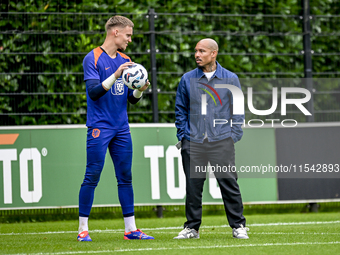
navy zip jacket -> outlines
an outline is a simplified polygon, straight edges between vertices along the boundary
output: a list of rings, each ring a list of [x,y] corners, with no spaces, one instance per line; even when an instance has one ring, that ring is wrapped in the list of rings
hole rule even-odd
[[[226,88],[216,88],[215,84],[226,84],[233,85],[241,89],[240,83],[237,75],[224,68],[216,61],[217,68],[209,82],[201,69],[197,68],[183,75],[177,88],[175,112],[176,118],[177,137],[180,142],[184,138],[190,141],[198,143],[202,143],[205,138],[210,142],[219,141],[231,137],[235,143],[241,139],[243,134],[242,125],[244,121],[244,114],[236,115],[233,114],[233,96],[230,90]]]

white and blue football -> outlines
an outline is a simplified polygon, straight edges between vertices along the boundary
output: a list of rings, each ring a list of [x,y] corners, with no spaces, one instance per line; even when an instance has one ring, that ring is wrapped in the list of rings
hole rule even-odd
[[[125,85],[131,89],[138,89],[142,87],[147,83],[148,75],[148,74],[145,68],[140,64],[134,64],[130,66],[129,67],[129,68],[124,70],[122,76],[123,81]]]

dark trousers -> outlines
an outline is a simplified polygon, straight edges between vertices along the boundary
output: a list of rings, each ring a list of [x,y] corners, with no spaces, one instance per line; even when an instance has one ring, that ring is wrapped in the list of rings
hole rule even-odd
[[[223,140],[215,142],[208,142],[206,139],[202,144],[191,142],[183,138],[181,154],[183,166],[186,178],[186,216],[187,220],[183,226],[198,230],[201,224],[202,212],[202,195],[204,182],[206,178],[206,172],[197,173],[198,167],[208,166],[207,165],[209,161],[211,166],[228,167],[235,166],[235,153],[234,144],[231,137]],[[231,228],[239,228],[241,223],[245,227],[246,220],[243,214],[243,207],[241,195],[237,181],[237,172],[228,172],[215,173],[221,192],[225,210],[228,221]]]

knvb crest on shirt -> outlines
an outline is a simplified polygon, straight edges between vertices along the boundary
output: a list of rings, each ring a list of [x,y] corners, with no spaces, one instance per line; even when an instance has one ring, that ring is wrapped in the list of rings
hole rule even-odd
[[[111,88],[111,93],[114,95],[123,95],[124,93],[124,84],[122,79],[120,78],[116,80],[116,81]]]

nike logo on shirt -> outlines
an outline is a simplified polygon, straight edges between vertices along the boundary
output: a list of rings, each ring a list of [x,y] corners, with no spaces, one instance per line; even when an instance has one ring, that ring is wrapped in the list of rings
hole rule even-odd
[[[107,70],[111,67],[106,67],[105,70]]]

